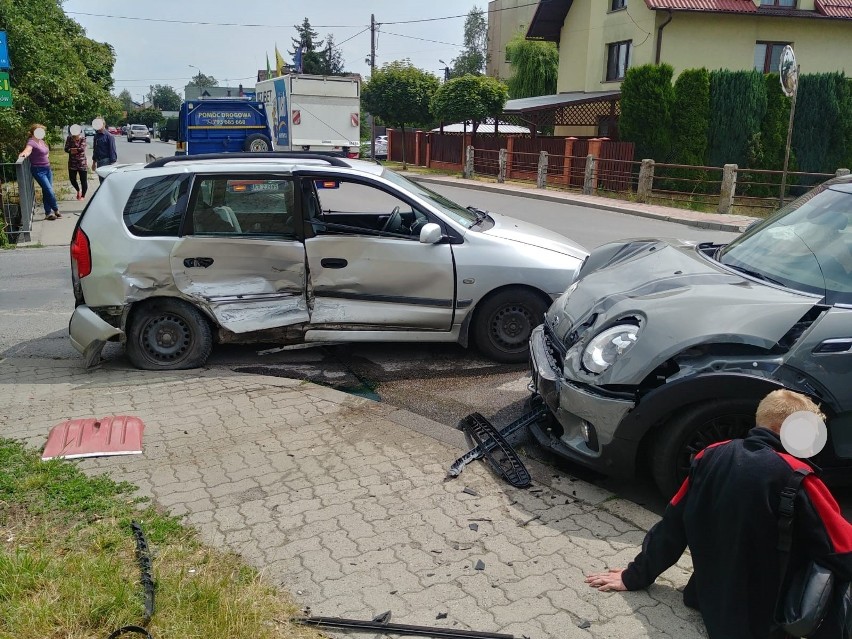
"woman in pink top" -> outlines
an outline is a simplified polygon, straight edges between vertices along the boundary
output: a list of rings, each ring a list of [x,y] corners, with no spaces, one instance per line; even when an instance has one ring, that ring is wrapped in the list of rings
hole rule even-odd
[[[30,128],[30,136],[23,151],[19,154],[19,158],[30,158],[30,165],[32,176],[42,189],[43,201],[46,219],[51,220],[61,217],[52,183],[52,173],[49,161],[49,147],[44,140],[46,133],[45,125],[33,124]]]

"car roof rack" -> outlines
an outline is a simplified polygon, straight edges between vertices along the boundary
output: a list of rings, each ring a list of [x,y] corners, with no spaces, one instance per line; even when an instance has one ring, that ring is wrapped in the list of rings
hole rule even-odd
[[[282,159],[315,160],[325,161],[332,166],[351,168],[339,155],[316,153],[284,152],[231,152],[229,153],[215,153],[191,155],[184,155],[160,158],[145,165],[145,168],[159,168],[171,163],[203,160],[256,159]]]

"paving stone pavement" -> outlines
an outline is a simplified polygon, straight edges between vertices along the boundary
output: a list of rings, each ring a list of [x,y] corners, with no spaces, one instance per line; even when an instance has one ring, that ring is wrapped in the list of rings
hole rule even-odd
[[[273,583],[288,589],[312,614],[367,619],[391,609],[394,622],[510,633],[532,639],[587,637],[706,638],[699,615],[683,606],[680,591],[692,570],[687,556],[645,592],[600,594],[583,584],[583,573],[625,564],[633,557],[655,515],[595,487],[531,462],[534,487],[516,490],[492,475],[482,463],[471,464],[458,479],[446,480],[446,468],[465,448],[462,434],[405,411],[304,382],[237,373],[217,368],[183,372],[152,373],[110,366],[85,372],[79,362],[12,358],[0,361],[0,434],[41,447],[50,428],[64,419],[122,414],[138,415],[145,423],[143,455],[80,460],[82,469],[127,481],[199,530],[204,542],[239,553]]]

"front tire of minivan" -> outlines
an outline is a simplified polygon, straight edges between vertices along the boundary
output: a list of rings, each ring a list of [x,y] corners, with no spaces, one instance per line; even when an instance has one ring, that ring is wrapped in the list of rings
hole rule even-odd
[[[189,304],[180,300],[168,298],[160,298],[141,303],[131,314],[128,324],[126,349],[128,357],[133,365],[144,370],[176,370],[196,368],[203,366],[211,353],[213,338],[210,324],[200,311]]]

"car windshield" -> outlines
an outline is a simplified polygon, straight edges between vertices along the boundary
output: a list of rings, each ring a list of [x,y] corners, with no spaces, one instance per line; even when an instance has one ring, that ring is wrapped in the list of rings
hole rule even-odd
[[[476,213],[423,186],[408,179],[390,170],[384,169],[381,176],[396,185],[426,200],[456,222],[468,228],[474,225],[478,221],[479,217]]]
[[[773,216],[750,229],[722,250],[717,258],[724,264],[770,282],[775,282],[792,289],[825,295],[827,303],[852,303],[852,224],[852,183],[832,180],[786,206]]]

